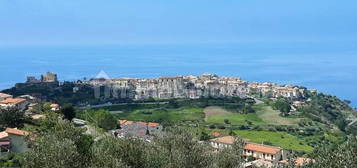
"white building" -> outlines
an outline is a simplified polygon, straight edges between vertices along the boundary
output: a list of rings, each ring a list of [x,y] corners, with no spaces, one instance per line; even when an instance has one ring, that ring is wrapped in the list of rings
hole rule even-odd
[[[244,149],[243,154],[246,158],[251,157],[255,159],[256,160],[261,159],[273,162],[275,162],[286,159],[287,157],[287,151],[286,151],[279,147],[270,146],[266,145],[251,143],[252,142],[248,142],[244,145]],[[221,149],[229,147],[235,143],[236,139],[236,138],[232,136],[224,136],[226,137],[221,137],[210,140],[210,142],[211,146],[217,149]]]
[[[26,141],[26,137],[30,134],[28,132],[16,129],[17,128],[7,128],[5,131],[0,133],[1,134],[3,134],[2,138],[6,140],[7,141],[2,141],[10,145],[10,151],[16,153],[22,153],[27,151],[28,149],[28,145]]]
[[[25,99],[19,98],[7,98],[7,99],[0,101],[0,108],[4,108],[15,107],[19,109],[20,110],[24,110],[28,107],[26,106],[30,103]]]

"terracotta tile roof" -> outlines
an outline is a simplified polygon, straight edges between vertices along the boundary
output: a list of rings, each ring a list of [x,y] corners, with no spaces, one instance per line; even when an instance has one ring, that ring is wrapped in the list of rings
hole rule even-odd
[[[11,144],[11,142],[9,141],[2,141],[4,142],[0,142],[0,146],[4,146],[2,145],[6,146]]]
[[[147,123],[145,122],[137,122],[137,124],[142,125],[147,125]]]
[[[149,122],[148,125],[150,127],[156,127],[160,125],[159,123]]]
[[[210,140],[213,142],[227,144],[233,144],[235,142],[236,138],[232,136],[223,136],[225,137],[221,137]]]
[[[8,99],[1,101],[0,100],[0,104],[16,104],[26,101],[25,99],[17,98],[8,98]]]
[[[7,134],[4,130],[3,132],[0,132],[0,139],[3,139],[8,137],[8,132]]]
[[[5,97],[3,98],[11,97],[13,96],[8,94],[2,93],[0,93],[0,97]]]
[[[120,120],[119,119],[118,124],[122,125],[128,120]]]
[[[314,160],[309,158],[298,157],[295,161],[295,164],[298,166],[302,166],[306,164],[308,164],[312,162],[314,162]]]
[[[60,106],[57,104],[51,104],[50,107],[53,108],[58,108]]]
[[[244,148],[244,149],[258,152],[269,154],[274,154],[278,153],[281,149],[277,147],[268,146],[264,145],[249,143],[247,143]]]
[[[5,131],[6,133],[11,134],[22,136],[27,136],[30,134],[26,131],[19,130],[15,128],[7,128]]]
[[[213,132],[212,131],[211,136],[217,137],[221,136],[221,133],[217,132]]]
[[[135,123],[133,121],[125,120],[119,120],[119,124],[122,125],[129,125]]]

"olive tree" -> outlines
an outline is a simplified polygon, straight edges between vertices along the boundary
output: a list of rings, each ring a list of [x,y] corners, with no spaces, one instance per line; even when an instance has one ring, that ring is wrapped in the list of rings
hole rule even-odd
[[[23,125],[26,120],[25,112],[18,109],[19,108],[14,107],[10,107],[8,108],[0,108],[0,127],[9,127],[13,128],[18,127],[22,127]]]

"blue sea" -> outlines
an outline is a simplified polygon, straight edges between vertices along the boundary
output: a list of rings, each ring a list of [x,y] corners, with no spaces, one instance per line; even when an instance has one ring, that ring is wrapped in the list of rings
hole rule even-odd
[[[182,75],[198,75],[204,73],[211,73],[223,76],[236,76],[248,81],[254,81],[263,82],[267,81],[282,84],[291,84],[300,85],[339,97],[343,99],[351,100],[353,106],[357,108],[357,45],[345,45],[317,42],[297,43],[249,43],[227,44],[192,44],[180,45],[176,44],[158,45],[125,45],[91,46],[52,46],[0,47],[0,90],[11,87],[16,83],[25,81],[26,76],[39,76],[48,71],[57,73],[60,80],[70,81],[79,79],[95,77],[102,69],[111,77],[152,77]]]

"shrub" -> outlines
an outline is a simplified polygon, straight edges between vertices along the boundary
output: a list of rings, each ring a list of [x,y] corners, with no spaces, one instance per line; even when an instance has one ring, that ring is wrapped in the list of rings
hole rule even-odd
[[[224,119],[224,123],[226,124],[230,124],[230,121],[228,119]]]
[[[153,113],[149,111],[143,111],[142,114],[149,115],[151,115]]]
[[[210,130],[211,129],[215,129],[217,127],[214,125],[209,125]]]

